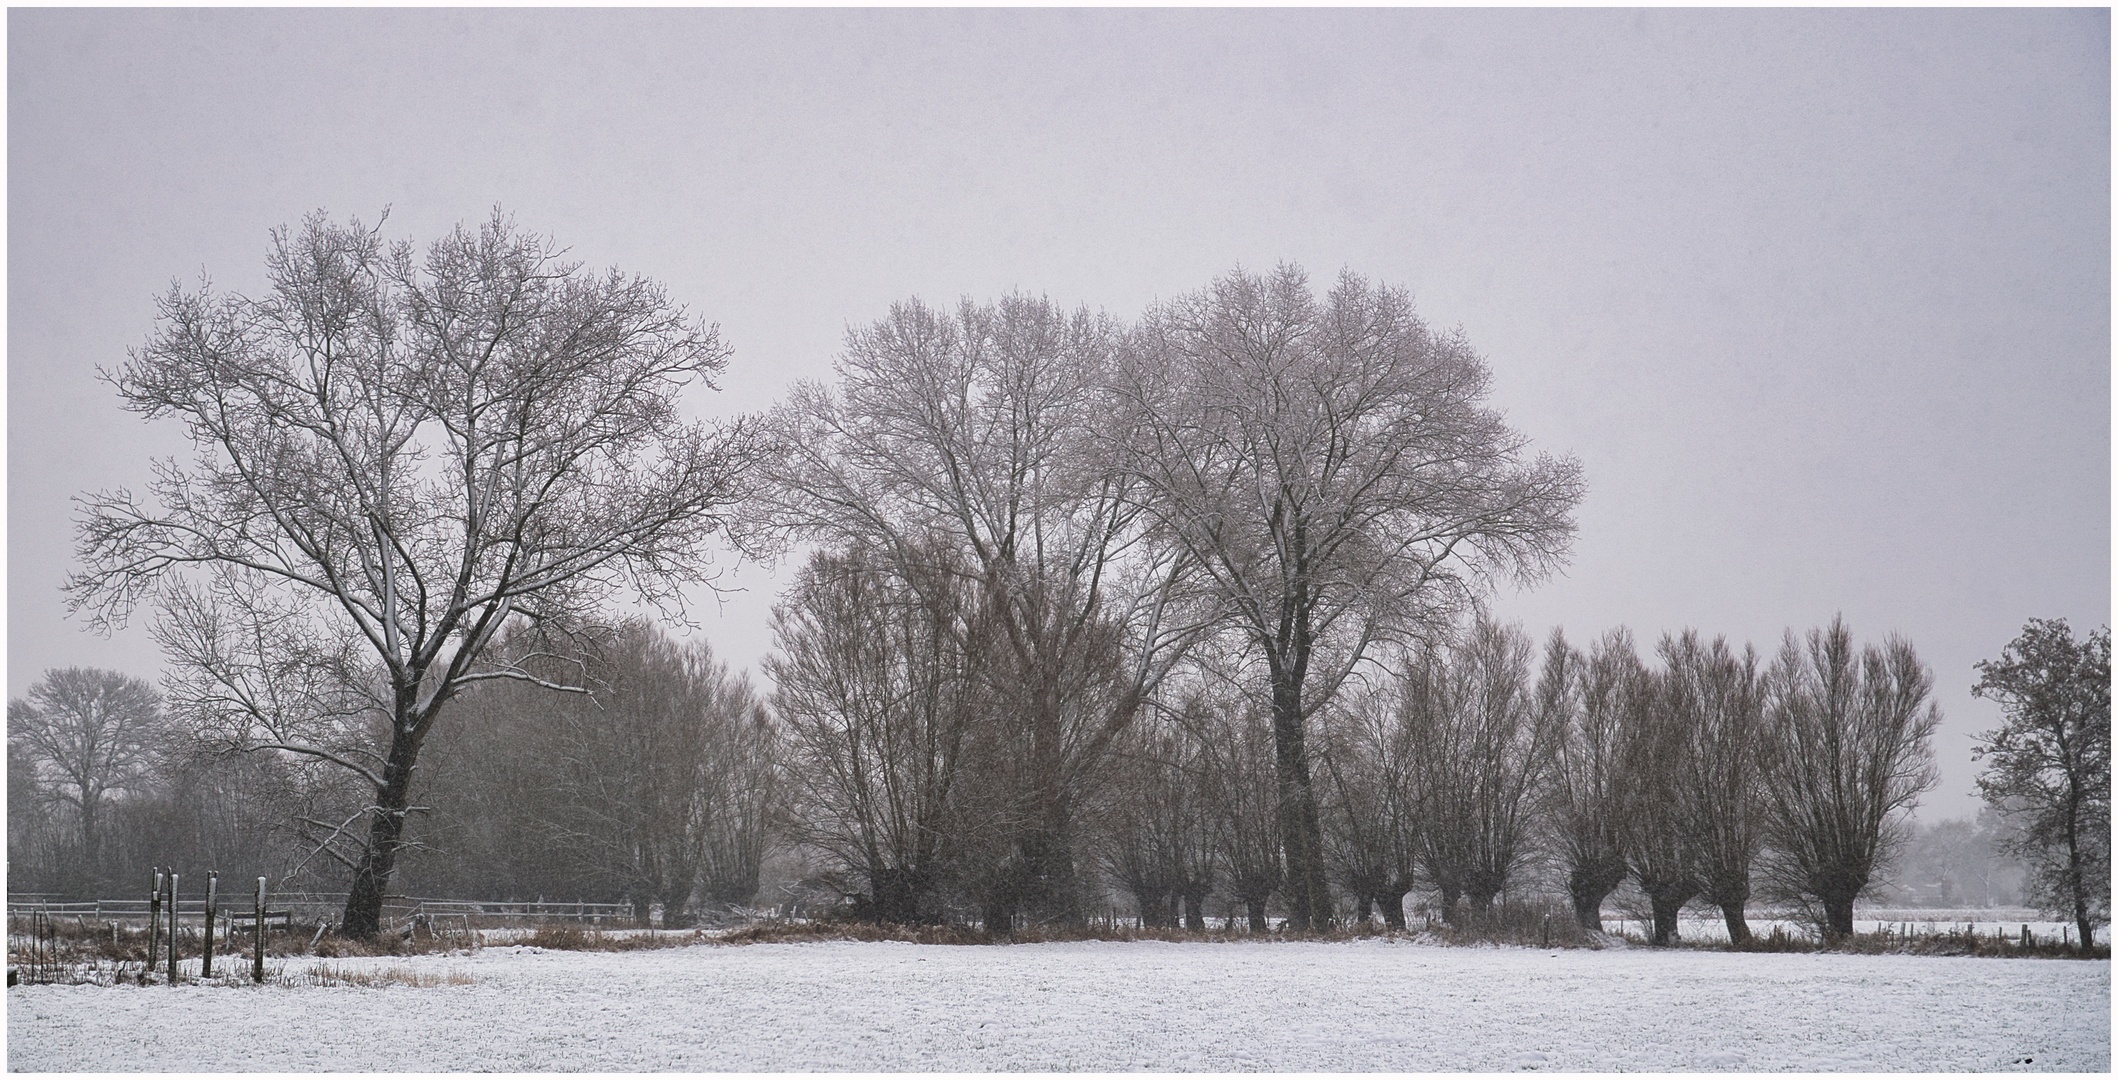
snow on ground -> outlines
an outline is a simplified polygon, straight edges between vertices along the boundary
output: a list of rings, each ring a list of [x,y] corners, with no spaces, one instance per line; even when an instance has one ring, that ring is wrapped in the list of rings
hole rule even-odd
[[[468,974],[471,984],[433,987],[23,986],[7,989],[7,1057],[10,1070],[288,1071],[1255,1070],[2108,1071],[2111,1067],[2110,962],[1689,951],[1450,948],[1379,938],[1340,943],[1063,943],[989,947],[840,942],[682,948],[632,953],[555,952],[500,945],[469,955],[329,961],[342,968]]]

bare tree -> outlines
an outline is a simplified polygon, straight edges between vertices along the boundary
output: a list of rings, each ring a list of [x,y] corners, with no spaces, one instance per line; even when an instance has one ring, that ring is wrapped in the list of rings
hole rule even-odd
[[[1285,880],[1277,817],[1277,785],[1273,768],[1273,744],[1269,711],[1243,694],[1222,692],[1197,691],[1185,699],[1180,715],[1198,747],[1206,776],[1205,795],[1212,814],[1213,842],[1229,898],[1244,908],[1248,928],[1257,933],[1268,929],[1268,902]]]
[[[1836,617],[1828,628],[1813,630],[1800,642],[1790,630],[1769,676],[1767,733],[1761,765],[1769,848],[1765,867],[1784,891],[1818,903],[1826,936],[1843,937],[1852,934],[1853,905],[1900,839],[1901,819],[1935,781],[1930,738],[1941,717],[1929,697],[1933,679],[1908,642],[1894,636],[1856,652],[1848,628]]]
[[[495,688],[507,709],[541,712],[543,751],[536,762],[540,795],[525,809],[547,838],[593,881],[618,885],[644,925],[653,906],[660,904],[665,928],[690,925],[692,897],[702,890],[716,903],[747,903],[755,893],[777,772],[777,739],[746,679],[731,675],[703,641],[682,646],[642,619],[630,619],[586,637],[577,664],[594,693],[555,699],[540,688],[519,683]],[[553,682],[568,677],[561,661],[524,662]],[[549,646],[532,641],[526,647],[542,653]]]
[[[1142,721],[1129,728],[1114,745],[1114,759],[1101,818],[1105,864],[1114,879],[1134,894],[1144,926],[1183,926],[1195,930],[1204,930],[1204,901],[1214,887],[1218,866],[1207,751],[1183,724]]]
[[[974,714],[986,706],[963,620],[970,618],[962,581],[947,565],[947,550],[901,562],[859,549],[814,555],[773,615],[777,653],[765,666],[776,687],[773,703],[791,738],[790,800],[797,840],[817,848],[863,880],[862,912],[880,922],[926,923],[939,917],[939,893],[950,885],[967,827],[991,828],[990,823],[967,821],[962,790]],[[933,577],[916,588],[896,571],[922,567]]]
[[[324,757],[360,776],[374,792],[344,917],[347,932],[373,935],[404,837],[418,753],[450,699],[478,680],[534,678],[520,667],[484,664],[488,645],[509,620],[587,611],[621,585],[663,604],[680,603],[679,586],[697,580],[748,462],[745,426],[715,430],[683,419],[679,396],[724,368],[727,353],[713,329],[687,318],[654,283],[615,272],[588,274],[548,240],[519,230],[498,212],[480,228],[455,230],[418,257],[409,243],[384,244],[377,231],[312,215],[298,232],[274,232],[267,292],[256,298],[175,287],[160,301],[157,331],[110,379],[132,411],[183,421],[198,452],[193,464],[159,463],[149,502],[119,490],[83,496],[79,549],[83,567],[68,580],[72,604],[104,625],[122,622],[142,599],[172,601],[172,631],[199,652],[227,659],[260,642],[358,643],[373,674],[337,691],[365,695],[377,740],[358,757],[274,736],[263,718],[253,744]],[[204,673],[227,711],[266,717],[273,709],[258,681]],[[234,601],[210,627],[196,600]],[[268,654],[250,666],[263,673],[285,662]]]
[[[1015,827],[989,868],[986,918],[1003,929],[1026,903],[1032,915],[1074,922],[1082,917],[1075,822],[1115,736],[1127,726],[1187,639],[1167,618],[1177,565],[1142,543],[1127,479],[1110,462],[1108,372],[1116,331],[1105,319],[1013,295],[989,306],[965,302],[950,314],[913,301],[895,305],[887,318],[850,333],[837,365],[837,392],[803,384],[774,416],[779,448],[760,515],[783,533],[835,545],[855,543],[902,564],[936,543],[951,546],[974,583],[985,670],[997,697],[992,713],[977,746],[995,745],[995,765],[1018,766],[1022,783],[1003,792],[1015,805],[991,811]]]
[[[1539,708],[1530,684],[1531,642],[1518,627],[1502,626],[1481,614],[1462,633],[1440,648],[1427,650],[1407,670],[1404,719],[1412,752],[1418,760],[1418,815],[1428,838],[1426,863],[1443,896],[1445,913],[1454,918],[1454,893],[1460,890],[1475,916],[1482,916],[1532,854],[1530,822],[1535,800],[1565,717],[1557,711]]]
[[[1903,906],[1988,908],[2021,905],[2026,867],[2009,851],[2015,830],[2007,828],[2000,814],[1988,804],[1976,817],[1941,820],[1923,827],[1917,821],[1906,824],[1907,839],[1896,864],[1896,886],[1888,902]]]
[[[1701,898],[1721,908],[1733,944],[1742,945],[1752,940],[1744,912],[1751,893],[1751,871],[1763,838],[1763,809],[1759,790],[1758,757],[1764,742],[1764,699],[1755,651],[1747,647],[1739,658],[1721,637],[1703,646],[1696,632],[1688,629],[1676,637],[1664,636],[1659,651],[1665,666],[1662,682],[1666,709],[1673,711],[1672,723],[1690,741],[1680,759],[1690,772],[1683,782],[1683,816],[1694,835],[1694,874]]]
[[[65,806],[78,830],[78,886],[94,886],[103,870],[103,836],[109,801],[141,786],[163,734],[160,698],[145,681],[102,669],[73,667],[47,670],[29,689],[26,698],[8,702],[8,732],[12,763],[18,751],[34,790]]]
[[[1632,792],[1626,751],[1637,700],[1648,680],[1628,632],[1620,627],[1601,636],[1585,659],[1571,648],[1556,629],[1547,645],[1546,662],[1538,691],[1540,709],[1562,711],[1566,719],[1557,736],[1550,791],[1557,848],[1567,869],[1567,885],[1577,923],[1585,929],[1601,931],[1601,902],[1624,881],[1629,871],[1625,856],[1627,801]]]
[[[1571,512],[1581,493],[1580,469],[1571,459],[1522,460],[1525,442],[1483,403],[1489,380],[1486,366],[1460,334],[1433,334],[1413,311],[1408,295],[1346,273],[1320,303],[1299,268],[1283,267],[1265,279],[1237,271],[1195,294],[1154,307],[1128,342],[1120,381],[1131,412],[1130,460],[1156,525],[1210,579],[1225,610],[1264,662],[1271,691],[1280,826],[1290,879],[1291,924],[1298,929],[1322,924],[1331,912],[1307,739],[1309,721],[1377,642],[1441,624],[1496,575],[1533,581],[1560,561],[1572,532]]]
[[[1355,918],[1363,923],[1378,908],[1388,928],[1405,929],[1403,898],[1414,886],[1414,872],[1420,850],[1412,742],[1402,722],[1398,700],[1384,687],[1367,687],[1323,713],[1321,762],[1327,777],[1327,840],[1338,874],[1355,901]]]
[[[2094,943],[2093,926],[2110,918],[2111,782],[2110,632],[2105,626],[2078,643],[2064,620],[2032,619],[1996,660],[1978,662],[1981,678],[1972,692],[2000,703],[2005,717],[2000,727],[1980,734],[1973,753],[1988,763],[1978,782],[1986,802],[2018,825],[2009,848],[2032,867],[2031,886],[2040,903],[2073,919],[2084,947]]]
[[[774,716],[758,698],[745,677],[731,677],[723,666],[699,664],[693,668],[718,683],[717,706],[707,714],[713,720],[704,773],[686,810],[703,843],[698,882],[706,900],[721,906],[753,903],[759,890],[765,859],[783,840],[777,826],[784,796],[786,739]]]
[[[1699,893],[1700,836],[1691,819],[1690,792],[1696,769],[1692,757],[1696,748],[1691,727],[1697,720],[1696,713],[1675,706],[1662,676],[1642,670],[1624,697],[1628,709],[1625,771],[1630,781],[1625,810],[1626,860],[1649,903],[1652,920],[1652,945],[1668,945],[1678,937],[1681,908]]]

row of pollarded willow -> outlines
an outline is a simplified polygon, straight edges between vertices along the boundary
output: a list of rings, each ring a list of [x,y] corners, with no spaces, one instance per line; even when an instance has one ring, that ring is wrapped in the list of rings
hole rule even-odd
[[[587,271],[497,213],[420,251],[319,214],[274,237],[261,296],[171,289],[150,339],[111,378],[131,410],[184,423],[198,457],[160,469],[146,500],[120,490],[85,496],[72,604],[110,626],[152,600],[180,706],[238,731],[240,746],[303,756],[340,768],[371,792],[343,924],[370,934],[401,851],[421,751],[450,702],[477,682],[552,683],[494,643],[511,622],[574,618],[627,591],[668,606],[701,577],[738,508],[764,535],[859,547],[915,589],[924,552],[977,586],[968,618],[1010,728],[995,738],[1022,776],[989,811],[996,826],[981,888],[988,921],[1082,915],[1074,822],[1110,748],[1192,640],[1235,626],[1270,673],[1278,824],[1301,926],[1323,915],[1323,856],[1306,742],[1312,717],[1375,644],[1439,622],[1495,575],[1534,580],[1564,554],[1581,483],[1573,461],[1535,458],[1485,403],[1486,366],[1460,337],[1430,332],[1402,293],[1346,275],[1321,299],[1292,267],[1262,277],[1238,272],[1124,325],[1023,297],[941,313],[911,302],[848,338],[835,391],[801,386],[764,434],[749,421],[713,428],[686,421],[678,399],[725,367],[727,348],[649,280]]]
[[[1933,783],[1931,675],[1901,638],[1857,650],[1843,622],[1786,641],[1776,661],[1761,671],[1756,653],[1686,632],[1661,639],[1658,671],[1642,663],[1627,631],[1612,631],[1582,654],[1555,632],[1533,679],[1530,641],[1522,632],[1480,619],[1451,641],[1411,657],[1394,690],[1333,718],[1332,775],[1341,778],[1344,849],[1376,873],[1345,878],[1352,889],[1373,878],[1387,919],[1416,874],[1454,918],[1459,895],[1480,912],[1535,858],[1548,852],[1560,866],[1581,927],[1600,930],[1600,904],[1630,876],[1651,904],[1656,944],[1670,940],[1683,905],[1698,898],[1722,909],[1733,941],[1750,939],[1744,911],[1759,873],[1779,897],[1808,899],[1829,935],[1850,934],[1853,900],[1868,890],[1914,800]]]
[[[1239,272],[1148,312],[1131,328],[1024,296],[942,312],[911,301],[848,338],[835,390],[806,385],[776,414],[765,517],[779,530],[829,546],[802,587],[818,586],[854,555],[932,606],[943,590],[961,590],[944,623],[976,658],[987,769],[1020,769],[1015,781],[972,771],[970,754],[947,759],[977,783],[930,779],[967,799],[983,799],[984,865],[970,869],[987,926],[1007,927],[1018,914],[1064,921],[1082,918],[1081,823],[1114,749],[1192,646],[1210,635],[1233,635],[1266,674],[1272,730],[1276,829],[1293,926],[1304,929],[1330,918],[1325,854],[1308,742],[1314,718],[1375,648],[1442,627],[1497,574],[1533,581],[1564,553],[1581,484],[1573,461],[1526,456],[1523,441],[1485,404],[1487,368],[1461,337],[1430,332],[1402,293],[1345,275],[1321,298],[1296,268],[1261,277]],[[864,724],[885,724],[818,694],[849,683],[844,670],[778,668],[782,712],[807,738],[818,776],[852,775]],[[878,825],[830,811],[816,841],[859,853],[870,879],[933,880],[932,873],[892,863],[865,839]],[[798,607],[781,616],[790,655],[813,655],[816,638]],[[818,792],[820,807],[849,802],[847,792]],[[862,796],[864,806],[903,800]]]

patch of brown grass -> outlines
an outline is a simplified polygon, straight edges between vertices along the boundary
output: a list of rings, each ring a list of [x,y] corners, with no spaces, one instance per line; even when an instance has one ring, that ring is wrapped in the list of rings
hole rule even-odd
[[[707,940],[702,931],[662,933],[610,934],[600,930],[567,923],[546,923],[537,927],[535,933],[514,943],[540,948],[569,951],[636,951],[687,946]]]
[[[1311,932],[1270,931],[1256,932],[1240,929],[1189,930],[1175,927],[1140,927],[1101,923],[1022,927],[1009,934],[996,934],[977,927],[950,924],[905,925],[833,920],[812,922],[762,922],[707,940],[733,945],[818,941],[891,941],[945,945],[998,945],[1077,941],[1233,942],[1238,941],[1345,941],[1389,935],[1387,931],[1359,926]]]

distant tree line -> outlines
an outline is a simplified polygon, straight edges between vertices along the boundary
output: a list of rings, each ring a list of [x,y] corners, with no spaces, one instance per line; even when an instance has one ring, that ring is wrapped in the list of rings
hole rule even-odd
[[[515,681],[473,691],[427,760],[400,886],[406,895],[631,903],[642,923],[657,909],[666,927],[689,925],[699,909],[751,903],[758,892],[763,859],[777,838],[780,732],[745,679],[729,674],[703,644],[680,645],[641,620],[554,636],[514,634],[499,643],[529,669],[586,682],[590,692],[562,694]],[[69,668],[48,672],[9,711],[9,852],[11,889],[101,898],[131,896],[146,887],[145,868],[217,869],[234,881],[265,875],[276,889],[343,891],[358,859],[364,791],[344,773],[282,751],[243,746],[195,716],[172,715],[149,684],[113,672]]]

